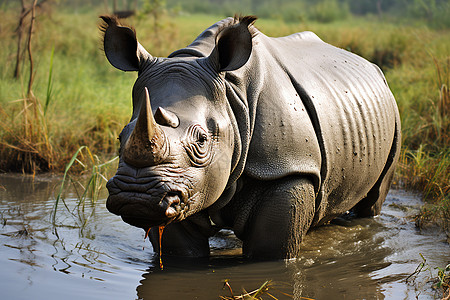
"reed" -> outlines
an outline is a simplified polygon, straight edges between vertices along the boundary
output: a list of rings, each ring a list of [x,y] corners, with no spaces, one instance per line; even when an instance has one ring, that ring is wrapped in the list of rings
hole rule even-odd
[[[405,280],[406,284],[411,284],[415,286],[417,290],[421,291],[423,288],[419,287],[420,283],[418,280],[420,273],[429,273],[426,277],[426,283],[433,283],[433,289],[439,294],[438,298],[445,299],[450,299],[450,264],[448,264],[444,267],[432,267],[422,253],[419,254],[422,260],[416,268],[414,272],[409,275]]]
[[[252,291],[248,292],[244,290],[240,295],[235,295],[228,279],[225,279],[223,289],[228,289],[231,296],[220,296],[220,299],[225,300],[229,300],[252,299],[256,300],[273,299],[280,299],[277,294],[282,295],[284,300],[287,298],[292,299],[293,297],[292,295],[282,292],[277,285],[272,281],[268,280],[263,283],[260,287]],[[311,298],[301,297],[297,299],[313,300]]]
[[[64,209],[72,215],[75,219],[76,224],[78,224],[77,228],[80,228],[80,233],[82,233],[88,221],[95,211],[95,205],[103,188],[108,180],[107,172],[111,166],[119,160],[117,156],[105,162],[100,162],[99,157],[93,154],[88,147],[82,145],[75,153],[69,162],[66,166],[60,186],[59,191],[56,197],[51,218],[51,222],[55,228],[57,225],[57,214],[59,206],[63,205]],[[70,205],[65,201],[65,196],[69,191],[73,191],[77,197],[71,199],[76,199],[74,205]],[[82,168],[82,172],[77,168],[77,165]],[[70,174],[74,168],[75,175]],[[91,207],[87,214],[87,206]]]

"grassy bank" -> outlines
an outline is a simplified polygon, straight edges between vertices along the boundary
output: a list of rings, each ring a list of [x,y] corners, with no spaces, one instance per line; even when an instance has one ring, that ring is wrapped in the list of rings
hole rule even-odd
[[[86,146],[93,152],[106,158],[114,156],[117,147],[116,138],[131,114],[131,89],[137,74],[120,72],[109,65],[101,50],[100,34],[97,28],[100,10],[82,13],[55,11],[38,13],[31,42],[34,67],[34,80],[30,94],[28,90],[29,76],[29,60],[24,46],[21,70],[17,79],[13,78],[17,46],[17,28],[19,11],[0,11],[1,26],[0,31],[0,119],[0,170],[29,172],[50,171],[62,172],[66,164],[80,146]],[[324,24],[311,22],[301,23],[285,23],[279,20],[262,19],[257,21],[257,25],[266,35],[279,36],[305,30],[313,30],[325,41],[361,55],[381,66],[398,103],[402,120],[403,138],[402,155],[396,178],[398,184],[421,191],[429,204],[424,210],[426,218],[442,214],[448,222],[450,209],[449,198],[449,114],[450,32],[432,30],[425,26],[400,26],[373,19],[352,19]],[[155,56],[166,56],[171,52],[190,43],[200,32],[224,16],[185,15],[173,17],[165,16],[160,19],[159,27],[155,29],[150,18],[132,18],[127,21],[136,28],[140,42]]]

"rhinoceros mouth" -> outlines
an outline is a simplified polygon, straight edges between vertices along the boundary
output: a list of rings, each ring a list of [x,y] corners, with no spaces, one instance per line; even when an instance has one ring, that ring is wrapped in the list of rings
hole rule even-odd
[[[175,187],[170,187],[166,184],[161,183],[161,181],[155,180],[150,181],[145,184],[141,182],[137,183],[128,178],[125,181],[123,177],[115,175],[107,184],[109,195],[106,205],[107,209],[112,213],[121,216],[124,221],[134,226],[146,229],[155,226],[163,225],[184,219],[185,211],[189,209],[186,200],[188,198],[186,194],[182,189]]]

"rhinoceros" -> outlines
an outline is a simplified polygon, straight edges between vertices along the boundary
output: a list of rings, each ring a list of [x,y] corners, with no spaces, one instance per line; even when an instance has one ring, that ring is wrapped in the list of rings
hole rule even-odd
[[[243,255],[255,259],[289,258],[298,256],[302,239],[310,228],[323,224],[349,211],[358,217],[374,216],[379,213],[391,183],[399,154],[401,137],[400,120],[396,102],[380,69],[361,57],[326,43],[312,32],[303,32],[276,38],[266,36],[254,26],[255,16],[227,18],[204,30],[188,47],[173,52],[166,58],[152,57],[137,40],[135,30],[122,25],[113,17],[103,16],[104,52],[112,66],[124,71],[138,71],[138,76],[132,91],[133,109],[131,120],[120,133],[119,165],[116,174],[107,184],[109,195],[106,205],[109,211],[122,217],[125,222],[148,231],[154,250],[166,255],[202,257],[210,254],[208,239],[222,229],[231,229],[242,242]],[[166,226],[161,242],[158,236],[158,226]]]

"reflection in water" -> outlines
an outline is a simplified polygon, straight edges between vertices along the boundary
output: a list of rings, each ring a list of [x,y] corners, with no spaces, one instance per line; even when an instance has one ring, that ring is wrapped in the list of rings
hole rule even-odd
[[[423,253],[430,266],[446,266],[450,251],[444,235],[437,230],[419,231],[405,217],[415,213],[421,202],[414,196],[401,191],[391,191],[381,216],[371,219],[345,220],[315,229],[308,234],[303,245],[302,256],[295,260],[268,262],[248,262],[240,256],[240,242],[228,231],[222,231],[210,241],[213,255],[207,259],[186,259],[164,258],[164,271],[160,270],[158,257],[152,252],[151,244],[143,239],[146,232],[128,225],[105,210],[105,199],[100,200],[95,206],[86,205],[85,210],[78,210],[75,196],[68,194],[66,198],[67,208],[59,206],[55,228],[50,221],[55,199],[54,191],[59,182],[59,178],[43,177],[33,178],[13,176],[0,176],[0,287],[3,299],[58,299],[72,295],[86,299],[219,299],[219,295],[230,295],[229,289],[224,289],[224,280],[228,279],[236,295],[244,288],[248,291],[259,288],[266,280],[273,280],[276,289],[271,292],[280,299],[289,299],[280,292],[292,294],[296,300],[305,297],[316,299],[342,298],[349,299],[411,299],[420,294],[420,299],[432,299],[435,294],[426,281],[428,274],[421,274],[412,285],[405,284],[405,278],[412,273],[421,261],[419,253]],[[83,222],[92,214],[83,228]]]

